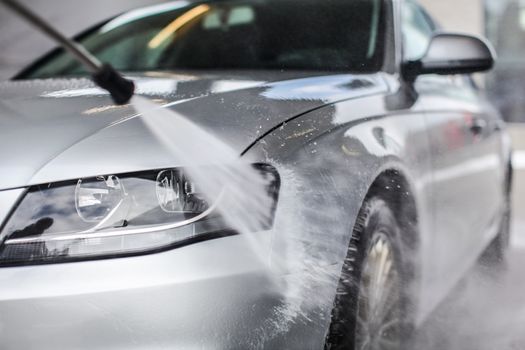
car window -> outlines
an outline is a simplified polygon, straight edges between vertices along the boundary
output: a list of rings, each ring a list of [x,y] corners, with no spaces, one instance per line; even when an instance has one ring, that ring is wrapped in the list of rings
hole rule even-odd
[[[404,52],[403,56],[405,60],[417,60],[423,57],[427,49],[435,29],[435,25],[421,8],[416,4],[406,0],[403,4],[402,17],[403,48]]]
[[[80,40],[87,49],[103,61],[110,63],[117,69],[128,72],[139,71],[185,69],[280,69],[374,71],[382,66],[383,35],[382,0],[328,0],[321,2],[313,0],[229,0],[229,1],[197,3],[181,9],[172,9],[134,17],[116,18]],[[70,57],[62,53],[57,53],[24,74],[21,78],[37,78],[83,74],[83,69]]]

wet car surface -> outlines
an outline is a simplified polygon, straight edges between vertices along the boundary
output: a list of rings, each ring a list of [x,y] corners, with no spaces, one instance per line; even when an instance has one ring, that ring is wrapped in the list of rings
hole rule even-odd
[[[20,74],[15,81],[0,85],[5,147],[0,147],[6,176],[0,185],[2,230],[0,309],[12,316],[2,329],[8,347],[32,347],[43,338],[53,338],[45,347],[102,348],[114,347],[291,348],[351,347],[376,349],[390,343],[402,349],[405,331],[422,323],[488,247],[504,255],[510,176],[510,141],[501,118],[486,101],[468,74],[492,68],[493,52],[484,39],[456,34],[436,33],[432,20],[413,2],[330,2],[334,7],[308,3],[324,15],[322,25],[330,34],[332,47],[319,47],[318,30],[310,31],[311,41],[292,40],[293,36],[276,41],[257,39],[256,20],[282,19],[283,12],[251,1],[172,5],[139,10],[114,19],[80,37],[87,47],[129,74],[136,84],[137,94],[131,105],[114,106],[108,95],[86,79],[76,63],[57,50]],[[258,178],[249,184],[229,181],[215,185],[209,181],[223,173],[252,175],[252,164],[270,184],[268,209],[259,221],[255,201],[241,201],[257,192]],[[358,28],[338,37],[345,15]],[[190,163],[204,160],[214,165],[204,171],[193,170]],[[238,208],[233,200],[222,206],[223,193],[249,205]],[[151,62],[136,54],[147,46],[152,51]],[[128,35],[134,27],[140,40],[129,47]],[[21,324],[34,325],[32,334],[23,338]],[[233,154],[243,160],[230,169],[220,165],[234,160]],[[342,16],[333,28],[325,21],[333,15]],[[217,192],[215,197],[201,196],[201,187]],[[262,51],[243,49],[255,42],[261,42]],[[337,13],[337,6],[356,6],[356,10]],[[203,42],[183,36],[195,30]],[[235,225],[251,217],[258,218],[247,226]],[[224,47],[213,46],[215,41],[226,38]],[[194,145],[180,152],[181,143]],[[283,2],[285,10],[298,3]],[[300,22],[311,17],[297,16],[293,19]],[[124,46],[124,54],[110,51]]]

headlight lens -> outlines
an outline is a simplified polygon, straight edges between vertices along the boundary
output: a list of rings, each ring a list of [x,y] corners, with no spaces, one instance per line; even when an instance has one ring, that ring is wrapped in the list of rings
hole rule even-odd
[[[79,179],[75,191],[75,207],[80,218],[86,222],[98,222],[111,215],[112,211],[118,208],[125,199],[125,192],[120,179],[116,176],[102,176],[92,179],[83,180]]]
[[[184,169],[164,169],[153,171],[120,175],[101,176],[73,181],[36,186],[30,188],[0,233],[0,265],[28,264],[65,261],[141,254],[168,249],[202,240],[236,233],[221,216],[215,208],[228,201],[228,190],[223,191],[214,203],[208,203],[199,192],[199,184],[193,183],[186,175]],[[273,224],[273,217],[279,189],[279,179],[274,167],[258,164],[254,166],[267,181],[268,196],[272,199],[267,222],[261,222],[259,230],[268,230]],[[250,209],[246,207],[246,215],[250,215]],[[212,168],[209,176],[213,176]]]

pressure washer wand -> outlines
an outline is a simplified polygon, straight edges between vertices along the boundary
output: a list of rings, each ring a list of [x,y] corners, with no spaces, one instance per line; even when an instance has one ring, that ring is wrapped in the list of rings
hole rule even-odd
[[[111,65],[102,63],[81,45],[63,35],[43,19],[34,13],[29,9],[15,0],[0,0],[0,2],[25,19],[51,38],[72,55],[91,73],[93,81],[99,86],[109,92],[115,103],[120,105],[128,103],[133,95],[135,88],[134,83],[130,80],[126,79],[115,70]]]

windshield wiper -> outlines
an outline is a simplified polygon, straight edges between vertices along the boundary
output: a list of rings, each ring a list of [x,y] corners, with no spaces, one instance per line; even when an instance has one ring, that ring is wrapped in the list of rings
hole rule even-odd
[[[130,80],[125,78],[110,65],[101,62],[80,44],[66,37],[43,19],[34,13],[29,9],[15,0],[0,0],[1,4],[2,3],[52,39],[68,52],[90,72],[93,80],[97,85],[109,92],[114,102],[120,105],[127,104],[133,95],[135,90],[135,84]]]

